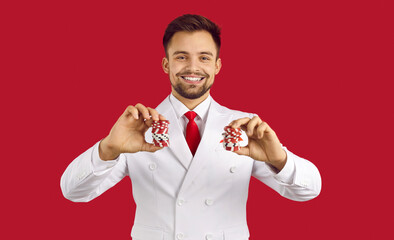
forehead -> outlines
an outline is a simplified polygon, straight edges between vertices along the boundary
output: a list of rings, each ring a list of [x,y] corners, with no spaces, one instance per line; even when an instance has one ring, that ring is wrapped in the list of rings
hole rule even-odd
[[[205,52],[209,51],[216,55],[216,45],[210,33],[206,31],[198,31],[190,32],[182,31],[174,34],[169,43],[168,48],[168,52],[171,56],[175,51],[185,51],[192,54],[194,53]]]

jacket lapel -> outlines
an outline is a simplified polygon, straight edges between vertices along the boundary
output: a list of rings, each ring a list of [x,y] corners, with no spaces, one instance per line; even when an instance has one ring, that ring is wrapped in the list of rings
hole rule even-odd
[[[204,166],[209,163],[210,155],[212,154],[222,138],[222,134],[225,126],[229,123],[229,121],[232,117],[232,115],[225,114],[220,111],[222,107],[211,98],[211,104],[209,110],[206,124],[204,132],[197,150],[188,170],[181,188],[180,192],[189,187],[193,180],[198,174]],[[186,143],[187,151],[189,149]]]
[[[175,113],[171,103],[168,96],[156,109],[159,113],[166,117],[166,119],[170,121],[168,132],[169,130],[169,135],[170,143],[169,148],[178,159],[187,171],[193,158],[188,146],[180,125],[179,124]]]

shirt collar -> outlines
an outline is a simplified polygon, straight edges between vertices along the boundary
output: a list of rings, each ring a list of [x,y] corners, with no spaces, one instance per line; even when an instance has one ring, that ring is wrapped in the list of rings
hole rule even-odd
[[[169,99],[173,107],[177,117],[179,120],[186,112],[191,111],[180,101],[171,93]],[[211,101],[211,97],[209,94],[208,97],[202,102],[192,110],[192,111],[196,112],[199,117],[205,122],[206,122],[207,115],[208,111]]]

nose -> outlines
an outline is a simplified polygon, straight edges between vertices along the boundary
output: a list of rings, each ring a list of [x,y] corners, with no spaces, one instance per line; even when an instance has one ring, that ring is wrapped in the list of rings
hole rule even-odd
[[[198,59],[194,58],[190,58],[187,65],[186,69],[189,71],[194,73],[201,72],[199,68],[199,67],[198,63],[199,65]]]

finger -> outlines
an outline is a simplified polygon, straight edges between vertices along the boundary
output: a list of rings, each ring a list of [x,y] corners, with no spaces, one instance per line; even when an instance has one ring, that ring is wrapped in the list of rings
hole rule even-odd
[[[141,113],[144,119],[150,119],[150,115],[148,110],[143,104],[139,103],[134,106],[138,109],[139,113]]]
[[[163,147],[158,147],[153,144],[154,143],[150,143],[144,142],[146,143],[143,143],[141,151],[153,152],[157,151],[161,149],[163,149]]]
[[[228,125],[233,128],[238,128],[242,125],[247,124],[251,119],[249,117],[245,117],[245,118],[238,119],[233,121]]]
[[[239,155],[242,155],[249,156],[250,151],[249,146],[244,146],[246,147],[240,147],[240,150],[236,151],[233,151]]]
[[[166,120],[166,119],[163,115],[159,114],[159,120]]]
[[[129,115],[132,115],[133,118],[137,119],[139,118],[138,109],[131,105],[127,107],[124,113],[124,114],[127,118]]]
[[[149,112],[150,116],[152,116],[152,119],[156,121],[160,120],[159,119],[159,113],[157,112],[158,111],[152,108],[148,107],[147,108]]]
[[[148,128],[152,126],[153,120],[154,119],[148,119],[150,120],[146,120],[145,123],[145,124]]]
[[[268,124],[266,122],[262,122],[257,128],[257,135],[258,139],[262,139],[264,137],[264,133],[268,130]]]
[[[246,132],[248,136],[252,136],[257,125],[261,123],[262,122],[260,118],[258,116],[254,116],[247,124],[247,128]]]

